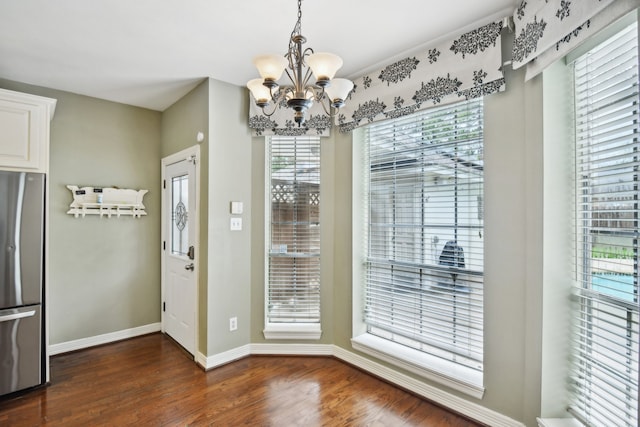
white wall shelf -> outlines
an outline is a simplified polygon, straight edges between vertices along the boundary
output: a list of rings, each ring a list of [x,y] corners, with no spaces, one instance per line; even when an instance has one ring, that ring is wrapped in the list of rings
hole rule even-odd
[[[73,200],[67,213],[73,215],[77,218],[81,216],[92,215],[97,215],[110,217],[132,216],[136,218],[147,215],[143,201],[144,196],[149,190],[141,190],[110,188],[79,187],[74,185],[67,185],[73,196]]]

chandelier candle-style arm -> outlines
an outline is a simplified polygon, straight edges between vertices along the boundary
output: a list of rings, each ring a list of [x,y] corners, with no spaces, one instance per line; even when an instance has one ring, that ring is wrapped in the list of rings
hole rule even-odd
[[[250,90],[255,100],[257,106],[261,108],[264,115],[269,116],[273,115],[277,109],[279,103],[285,100],[287,107],[294,110],[294,121],[300,126],[305,120],[305,112],[316,102],[321,103],[326,113],[332,116],[332,108],[337,109],[343,107],[346,99],[353,88],[353,81],[334,77],[343,64],[341,57],[331,53],[321,52],[316,53],[310,48],[303,49],[302,45],[306,43],[306,39],[301,33],[301,0],[298,0],[298,18],[291,35],[288,51],[284,56],[276,55],[263,55],[255,58],[254,63],[258,69],[261,79],[254,79],[248,82],[247,86]],[[277,82],[285,71],[290,82],[279,91]],[[271,103],[275,104],[272,112],[268,114],[265,108]],[[326,97],[330,103],[328,108],[323,101]],[[310,83],[312,75],[315,77],[315,83]]]

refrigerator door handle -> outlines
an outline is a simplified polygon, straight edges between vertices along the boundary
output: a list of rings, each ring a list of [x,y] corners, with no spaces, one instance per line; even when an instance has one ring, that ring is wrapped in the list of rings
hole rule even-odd
[[[34,316],[36,312],[35,310],[30,310],[28,311],[19,312],[15,313],[12,313],[4,315],[3,315],[1,310],[0,312],[0,323],[19,319]]]

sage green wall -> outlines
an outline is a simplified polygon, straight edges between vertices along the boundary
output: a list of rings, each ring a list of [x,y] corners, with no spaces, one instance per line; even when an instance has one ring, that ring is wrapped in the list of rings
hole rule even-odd
[[[1,80],[0,87],[7,89],[58,99],[55,114],[51,126],[51,148],[49,182],[50,202],[48,307],[49,311],[50,343],[55,344],[160,322],[160,267],[159,250],[160,204],[159,169],[160,113],[153,111],[55,90]],[[149,215],[139,219],[127,217],[109,219],[92,216],[77,219],[66,213],[72,198],[68,184],[141,189],[150,190],[143,200]]]
[[[574,194],[574,169],[566,166],[573,164],[573,109],[572,100],[573,82],[572,69],[560,61],[545,70],[543,75],[544,147],[544,214],[543,325],[542,365],[541,386],[541,410],[540,415],[546,418],[559,418],[570,417],[566,411],[569,405],[566,383],[570,367],[570,341],[566,339],[570,334],[572,311],[567,309],[572,300],[573,276],[572,246],[574,199],[570,195]]]
[[[251,238],[252,279],[251,288],[251,320],[250,339],[252,343],[266,342],[262,332],[264,328],[265,302],[265,252],[266,248],[265,233],[265,137],[252,137],[251,142],[252,160],[251,169],[252,191],[251,197],[252,205],[251,225],[252,229]]]
[[[531,426],[536,425],[535,416],[540,414],[540,352],[542,277],[542,89],[540,77],[524,84],[524,71],[512,72],[507,70],[507,91],[485,97],[485,282],[484,289],[485,345],[484,374],[486,392],[481,404]]]
[[[246,89],[218,81],[209,78],[209,121],[210,125],[209,146],[209,197],[208,252],[209,278],[207,300],[208,310],[207,329],[207,355],[218,354],[250,343],[250,325],[252,314],[250,309],[252,265],[251,261],[252,205],[251,192],[252,160],[251,137],[247,126],[248,104]],[[243,202],[244,207],[242,231],[230,231],[230,201]],[[235,331],[229,331],[229,317],[237,317],[239,328]]]
[[[332,138],[335,142],[335,155],[333,161],[335,165],[335,192],[333,196],[334,204],[335,232],[332,240],[335,250],[333,260],[334,268],[332,313],[334,344],[343,348],[351,350],[350,340],[352,336],[352,251],[354,243],[352,239],[352,171],[353,147],[351,134],[332,132]]]
[[[205,353],[207,346],[207,308],[208,278],[208,220],[209,200],[208,196],[209,162],[209,80],[205,79],[204,81],[162,113],[161,136],[161,157],[163,158],[197,144],[197,133],[201,131],[204,135],[204,140],[200,145],[201,162],[200,167],[200,209],[199,240],[200,252],[197,256],[199,261],[198,282],[198,351]]]

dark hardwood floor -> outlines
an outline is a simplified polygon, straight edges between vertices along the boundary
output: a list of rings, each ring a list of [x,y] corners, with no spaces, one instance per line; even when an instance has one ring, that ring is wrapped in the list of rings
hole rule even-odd
[[[51,385],[20,395],[0,398],[0,426],[36,426],[44,424],[54,426],[239,426],[440,426],[457,427],[478,425],[364,373],[336,359],[321,357],[249,357],[204,373],[173,341],[161,334],[153,334],[108,345],[56,356],[51,359]]]

